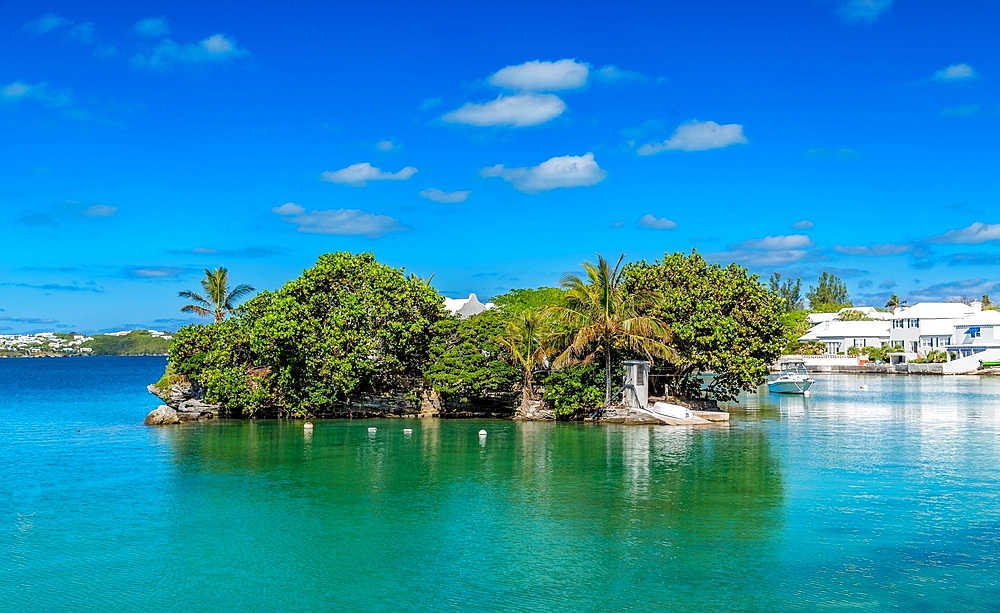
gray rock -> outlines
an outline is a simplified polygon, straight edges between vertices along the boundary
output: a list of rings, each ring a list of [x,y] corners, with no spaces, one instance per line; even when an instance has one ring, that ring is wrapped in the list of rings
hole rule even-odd
[[[176,424],[181,422],[177,412],[167,405],[161,405],[148,414],[144,421],[144,425],[159,425]]]

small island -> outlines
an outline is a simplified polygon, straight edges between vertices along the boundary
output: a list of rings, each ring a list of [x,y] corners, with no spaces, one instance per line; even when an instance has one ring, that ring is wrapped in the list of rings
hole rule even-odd
[[[181,327],[172,340],[166,374],[149,389],[168,404],[151,413],[146,423],[171,423],[219,416],[253,418],[282,417],[465,416],[573,420],[601,418],[603,409],[620,401],[625,362],[638,359],[650,362],[649,396],[699,409],[708,408],[761,385],[786,344],[783,299],[743,266],[711,264],[695,251],[669,254],[654,263],[604,260],[583,264],[583,274],[566,274],[558,287],[512,290],[475,309],[472,297],[451,313],[444,298],[427,280],[378,262],[372,253],[331,253],[276,291],[263,291],[241,305],[233,306],[225,268],[205,272],[205,295],[181,292],[198,303],[183,307],[214,318],[214,323]]]
[[[132,330],[90,335],[76,333],[48,332],[14,335],[0,335],[0,357],[9,358],[36,357],[107,356],[138,356],[167,355],[172,337],[172,333],[154,330]]]

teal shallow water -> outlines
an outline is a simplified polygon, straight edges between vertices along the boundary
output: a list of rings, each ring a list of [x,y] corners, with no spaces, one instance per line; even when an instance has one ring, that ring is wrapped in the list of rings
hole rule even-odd
[[[817,610],[1000,611],[1000,381],[970,378],[912,377],[822,377],[812,398],[750,396],[734,409],[732,426],[697,429],[439,420],[320,421],[308,437],[297,422],[219,422],[160,428],[143,427],[140,419],[158,403],[143,390],[163,369],[156,358],[92,358],[55,360],[0,360],[0,545],[5,555],[0,576],[0,611],[331,611],[813,611]]]

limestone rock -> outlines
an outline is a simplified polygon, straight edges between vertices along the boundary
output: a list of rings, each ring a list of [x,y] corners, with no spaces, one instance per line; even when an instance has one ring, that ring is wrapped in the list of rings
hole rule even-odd
[[[530,421],[555,420],[556,416],[553,410],[546,407],[543,401],[539,400],[528,400],[518,408],[514,418],[519,420]]]
[[[166,405],[161,405],[148,414],[144,421],[144,425],[159,425],[176,424],[181,422],[177,412],[172,408]]]

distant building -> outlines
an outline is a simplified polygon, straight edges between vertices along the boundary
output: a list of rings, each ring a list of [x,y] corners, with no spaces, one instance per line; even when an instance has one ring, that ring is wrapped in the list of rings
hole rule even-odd
[[[471,293],[468,298],[462,299],[445,298],[445,308],[454,315],[458,315],[462,319],[466,319],[472,316],[491,309],[495,307],[494,303],[488,302],[485,304],[479,301],[475,293]]]
[[[877,311],[870,307],[844,309],[839,313],[810,314],[808,320],[816,325],[798,340],[802,342],[823,342],[829,355],[846,354],[850,347],[887,347],[892,364],[900,364],[925,357],[933,350],[945,352],[949,360],[963,358],[992,349],[1000,349],[1000,311],[982,311],[982,303],[974,302],[968,305],[961,303],[919,303],[909,307],[897,308],[891,313]],[[846,310],[858,310],[873,321],[840,321],[835,318]]]

